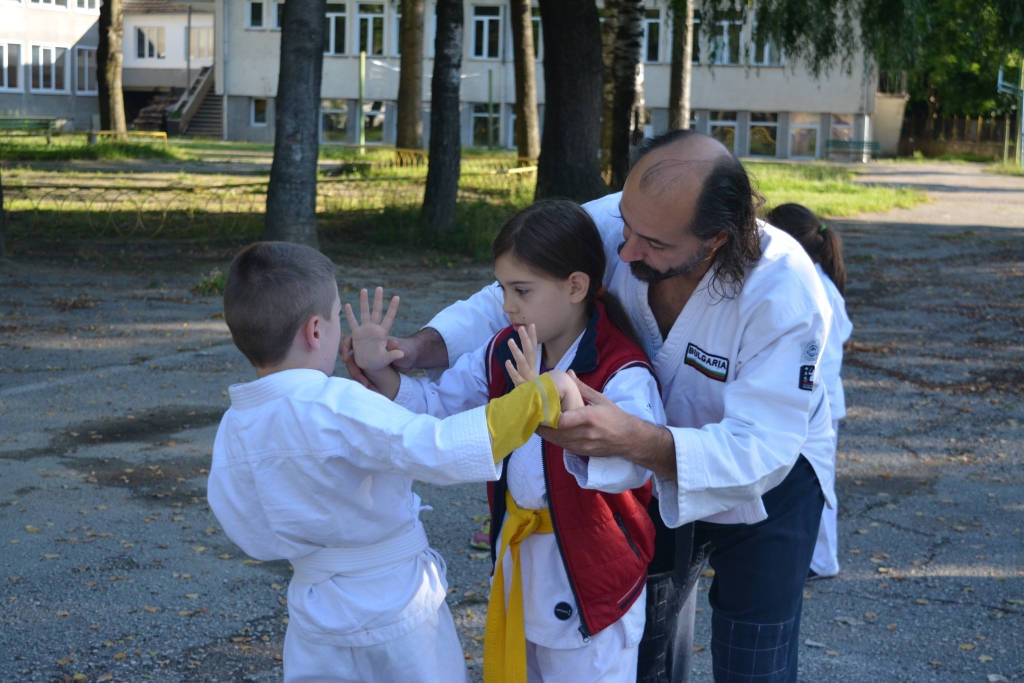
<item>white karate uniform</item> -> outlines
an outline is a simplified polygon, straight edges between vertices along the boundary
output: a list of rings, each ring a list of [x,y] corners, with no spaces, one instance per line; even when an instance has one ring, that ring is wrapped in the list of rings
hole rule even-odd
[[[484,407],[442,420],[412,413],[354,382],[307,369],[281,371],[255,381],[230,387],[231,407],[223,417],[215,439],[208,489],[208,502],[229,537],[247,554],[262,561],[289,559],[296,570],[288,589],[289,620],[284,657],[285,681],[351,681],[392,680],[438,682],[468,680],[463,655],[445,599],[447,588],[444,560],[429,547],[418,515],[423,506],[411,489],[412,477],[436,484],[496,480],[502,468],[494,463]]]
[[[664,342],[647,300],[647,285],[633,277],[627,264],[618,259],[623,223],[618,207],[621,194],[612,194],[584,205],[601,231],[608,260],[604,284],[625,306],[659,377],[669,427],[675,442],[678,477],[674,481],[655,476],[655,489],[664,523],[673,528],[695,520],[722,523],[756,523],[768,517],[760,496],[781,482],[802,453],[814,469],[829,507],[834,507],[834,435],[826,396],[816,367],[831,324],[831,312],[825,293],[808,256],[792,237],[769,225],[761,224],[762,259],[747,271],[741,293],[729,299],[710,286],[711,270],[690,297]],[[493,284],[467,300],[448,307],[427,324],[442,334],[452,362],[482,343],[503,325],[502,292]],[[591,458],[585,466],[592,477],[609,465],[605,458]]]
[[[618,681],[632,683],[636,676],[637,647],[643,633],[645,621],[646,589],[621,619],[585,640],[579,630],[581,625],[574,597],[554,534],[532,534],[523,541],[520,551],[525,631],[528,647],[529,681]],[[413,411],[443,417],[487,403],[487,342],[461,357],[434,383],[427,379],[404,377],[395,401]],[[652,423],[664,424],[665,416],[654,375],[644,368],[632,367],[621,370],[607,381],[603,394],[629,413]],[[548,509],[548,497],[544,475],[541,437],[534,434],[526,444],[513,452],[508,462],[507,488],[521,509]],[[570,454],[564,461],[582,487],[609,493],[620,493],[645,484],[651,472],[622,458],[610,458],[601,472],[592,472],[589,478],[582,460]],[[553,369],[569,370],[582,338],[581,333]],[[503,556],[506,600],[511,588],[512,563],[510,550]],[[555,606],[561,603],[571,605],[574,613],[566,620],[555,617]],[[543,348],[538,349],[536,368],[539,372]]]
[[[818,263],[814,265],[833,312],[832,325],[828,340],[821,354],[819,373],[825,386],[830,406],[833,428],[838,439],[838,422],[846,415],[845,395],[841,377],[843,344],[851,337],[853,326],[846,312],[844,299],[835,285]],[[826,508],[823,512],[810,569],[821,576],[833,576],[839,573],[837,526],[837,508]],[[836,463],[833,458],[833,472]]]

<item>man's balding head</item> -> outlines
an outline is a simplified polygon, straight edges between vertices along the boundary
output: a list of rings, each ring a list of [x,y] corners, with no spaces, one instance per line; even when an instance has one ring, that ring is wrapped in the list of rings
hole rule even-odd
[[[756,209],[764,200],[752,187],[748,174],[739,161],[727,148],[714,138],[688,130],[677,130],[652,139],[647,139],[633,151],[633,163],[623,191],[623,202],[635,206],[639,203],[648,203],[662,208],[661,215],[672,215],[679,228],[707,243],[724,233],[727,238],[715,257],[713,281],[737,292],[741,288],[745,273],[761,256],[760,237],[756,219]]]

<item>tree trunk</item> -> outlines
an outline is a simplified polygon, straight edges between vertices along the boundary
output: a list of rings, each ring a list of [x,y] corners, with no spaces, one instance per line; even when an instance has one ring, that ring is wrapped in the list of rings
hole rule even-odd
[[[437,24],[431,94],[429,157],[424,199],[420,220],[421,231],[436,238],[450,233],[454,230],[460,167],[461,152],[459,98],[460,74],[463,45],[463,0],[437,0]]]
[[[275,145],[267,196],[264,239],[301,243],[318,248],[316,214],[318,154],[319,150],[318,132],[326,6],[326,0],[310,0],[290,3],[284,15],[281,33],[279,79],[275,101]]]
[[[101,129],[123,134],[127,132],[122,85],[124,19],[123,0],[104,0],[100,5],[97,59],[98,91]]]
[[[423,128],[422,105],[423,70],[424,16],[424,0],[401,0],[400,51],[401,55],[399,80],[396,147],[403,149],[422,149]]]
[[[6,258],[6,240],[7,232],[6,213],[4,207],[3,187],[2,178],[2,174],[0,174],[0,258]]]
[[[614,88],[613,65],[616,33],[618,24],[618,12],[620,0],[606,0],[604,4],[604,20],[601,27],[602,35],[602,51],[604,71],[601,140],[601,167],[602,177],[608,182],[611,178],[611,165],[612,127],[613,121],[612,110],[615,90]]]
[[[519,158],[536,160],[540,153],[539,125],[537,103],[535,68],[535,38],[533,31],[532,11],[529,0],[510,0],[510,15],[513,43],[516,99],[515,110],[516,115],[514,136]]]
[[[643,123],[642,100],[642,65],[640,60],[643,36],[644,0],[620,0],[613,61],[614,93],[612,111],[611,168],[610,188],[617,190],[622,188],[629,170],[630,145],[634,140],[634,132],[639,128],[642,137]]]
[[[603,81],[600,22],[594,0],[540,0],[545,50],[544,58],[546,93],[545,120],[539,163],[536,198],[564,197],[581,203],[607,194],[607,186],[601,177],[599,159],[601,126],[600,121]]]
[[[693,33],[693,0],[672,0],[670,8],[672,19],[672,41],[668,122],[668,130],[689,129],[691,116],[690,99],[692,83],[692,56],[695,37]]]

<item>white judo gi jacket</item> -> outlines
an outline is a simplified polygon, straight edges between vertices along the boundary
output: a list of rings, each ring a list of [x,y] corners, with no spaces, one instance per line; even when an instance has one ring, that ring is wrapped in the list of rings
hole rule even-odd
[[[624,225],[619,210],[621,192],[584,204],[602,235],[608,262],[604,283],[625,307],[659,378],[668,425],[675,443],[678,477],[673,481],[655,475],[655,489],[664,523],[673,528],[695,520],[723,523],[755,523],[768,517],[760,496],[783,481],[801,453],[812,464],[828,505],[834,507],[834,434],[824,386],[818,379],[817,364],[831,324],[831,309],[810,258],[794,239],[774,227],[761,224],[762,258],[747,272],[741,293],[729,299],[709,285],[713,271],[709,271],[681,312],[664,341],[648,303],[646,284],[636,279],[617,255]],[[502,311],[502,290],[493,284],[468,299],[448,307],[427,324],[443,336],[451,362],[483,343],[508,322]],[[589,458],[588,468],[601,467],[605,458]]]
[[[823,286],[833,314],[832,324],[828,342],[822,351],[819,366],[819,374],[825,385],[830,407],[831,415],[834,422],[846,416],[845,394],[841,377],[841,370],[843,355],[843,344],[851,337],[853,326],[845,308],[845,301],[838,289],[819,264],[813,264]]]
[[[484,406],[443,420],[414,414],[354,382],[305,368],[278,372],[252,382],[234,385],[229,388],[232,405],[222,419],[215,440],[207,493],[209,503],[228,536],[247,554],[262,561],[289,559],[296,570],[288,591],[289,627],[308,641],[341,647],[357,647],[382,643],[410,633],[438,610],[447,592],[444,561],[429,548],[418,515],[423,506],[411,489],[412,478],[439,484],[497,480],[502,466],[493,462]]]

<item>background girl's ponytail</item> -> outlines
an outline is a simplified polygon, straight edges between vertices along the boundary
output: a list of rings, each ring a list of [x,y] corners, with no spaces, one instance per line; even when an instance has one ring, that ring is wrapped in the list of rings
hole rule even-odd
[[[838,234],[806,207],[798,204],[789,203],[780,205],[769,212],[765,218],[768,223],[790,234],[798,241],[814,262],[818,263],[839,291],[841,295],[845,295],[846,274],[842,251],[842,243]]]

